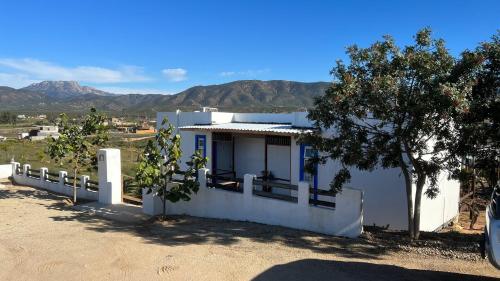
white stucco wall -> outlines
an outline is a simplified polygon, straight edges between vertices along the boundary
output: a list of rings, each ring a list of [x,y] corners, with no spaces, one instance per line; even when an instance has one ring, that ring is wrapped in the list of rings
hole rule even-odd
[[[260,123],[293,123],[293,113],[234,113],[233,122],[246,122],[253,123],[251,122]]]
[[[16,184],[35,187],[43,189],[57,193],[66,195],[73,196],[73,187],[64,183],[64,177],[67,173],[64,171],[60,171],[59,176],[59,182],[53,182],[43,179],[43,175],[41,179],[29,177],[27,174],[27,170],[30,166],[26,164],[23,167],[21,175],[16,174],[15,170],[19,163],[14,163],[10,166],[13,172],[13,179]],[[98,200],[98,192],[86,189],[79,186],[77,189],[77,198],[89,200]],[[41,168],[41,175],[48,171],[46,168]],[[84,178],[88,178],[88,176],[82,176],[82,180]]]
[[[235,164],[236,176],[242,179],[244,175],[249,173],[261,176],[261,173],[264,169],[264,165],[265,142],[263,138],[258,136],[235,136]]]
[[[440,174],[438,182],[439,188],[439,192],[436,198],[433,199],[429,198],[424,194],[422,198],[421,207],[421,230],[426,231],[434,231],[438,229],[443,225],[446,224],[455,218],[459,211],[460,187],[459,181],[453,180],[449,180],[447,173],[444,172]]]
[[[83,199],[95,201],[105,204],[117,204],[122,202],[122,189],[121,172],[120,149],[100,149],[98,152],[98,191],[90,190],[86,188],[86,183],[89,177],[85,175],[80,176],[80,184],[77,188],[77,199]],[[48,168],[40,168],[40,178],[36,178],[29,175],[28,171],[31,165],[24,163],[21,174],[17,174],[16,171],[20,164],[15,162],[10,165],[13,181],[18,184],[40,188],[57,193],[66,195],[73,196],[73,185],[65,183],[66,171],[59,171],[59,176],[57,181],[49,181],[47,176]]]
[[[268,145],[268,156],[267,163],[269,171],[271,171],[276,178],[287,179],[291,179],[291,164],[292,166],[291,157],[291,146],[273,145]]]
[[[362,171],[355,169],[351,169],[351,180],[345,186],[356,188],[363,190],[365,198],[364,203],[364,221],[365,225],[389,226],[392,229],[407,229],[407,204],[404,184],[404,180],[397,169],[377,169],[373,171]],[[318,166],[318,185],[320,189],[329,189],[329,185],[336,173],[340,168],[339,164],[330,159],[326,164]]]
[[[307,112],[294,112],[293,115],[293,119],[294,117],[292,124],[293,125],[297,127],[312,127],[312,125],[313,125],[311,121],[307,119]]]
[[[12,164],[2,164],[4,165],[0,165],[0,179],[7,178],[11,176],[12,176]]]
[[[363,219],[362,206],[363,196],[360,190],[347,189],[337,199],[337,207],[333,209],[311,206],[308,201],[309,193],[309,186],[305,183],[299,184],[298,203],[290,202],[256,196],[252,194],[252,180],[255,175],[245,175],[244,193],[240,193],[216,189],[210,189],[206,188],[203,172],[200,171],[201,186],[199,192],[192,196],[191,200],[172,203],[167,202],[167,214],[183,214],[202,217],[247,221],[276,225],[334,235],[356,237],[362,232]],[[162,214],[162,203],[160,199],[152,194],[147,194],[143,192],[143,212],[152,215]]]

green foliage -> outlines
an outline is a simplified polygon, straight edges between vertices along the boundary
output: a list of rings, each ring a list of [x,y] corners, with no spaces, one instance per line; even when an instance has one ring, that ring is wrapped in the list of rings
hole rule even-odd
[[[457,133],[453,125],[454,117],[467,109],[466,95],[471,90],[471,80],[466,76],[451,77],[455,66],[455,59],[448,53],[443,40],[433,39],[429,29],[423,29],[416,34],[415,43],[402,49],[398,47],[390,36],[385,36],[383,41],[376,42],[366,49],[354,45],[348,48],[350,64],[346,65],[340,60],[331,72],[334,78],[333,83],[324,96],[316,99],[314,108],[310,111],[308,116],[323,133],[306,136],[303,141],[311,143],[317,150],[325,152],[312,161],[323,162],[330,158],[338,160],[342,166],[330,186],[336,192],[350,179],[349,167],[370,171],[378,167],[387,168],[400,168],[405,178],[408,206],[408,219],[411,238],[418,238],[420,219],[420,202],[424,187],[427,182],[426,194],[430,197],[435,197],[438,190],[436,186],[439,173],[444,170],[459,167],[459,160],[449,149],[456,141]],[[413,183],[416,187],[415,212],[412,203]]]
[[[454,148],[457,153],[471,160],[467,165],[474,168],[480,172],[479,174],[486,178],[490,187],[497,185],[500,154],[500,34],[500,30],[489,42],[482,43],[476,50],[463,52],[460,60],[454,73],[455,77],[469,76],[475,82],[472,88],[472,91],[468,92],[466,98],[470,108],[462,114],[458,116],[459,120],[455,124],[460,134],[459,141]]]
[[[0,113],[0,123],[3,124],[16,124],[17,118],[16,114],[9,112],[4,112]]]
[[[197,180],[197,171],[206,166],[207,158],[202,157],[200,153],[196,152],[191,156],[191,160],[187,164],[188,168],[184,173],[180,171],[179,162],[182,156],[182,152],[180,148],[180,143],[181,139],[179,135],[173,133],[174,129],[172,125],[164,126],[169,122],[165,118],[162,123],[162,127],[158,131],[154,141],[150,140],[147,145],[142,156],[137,170],[136,179],[140,187],[147,189],[148,194],[153,192],[163,201],[163,216],[165,216],[165,205],[167,200],[171,202],[176,202],[180,200],[189,201],[192,194],[197,192],[199,188],[199,184]],[[176,179],[175,175],[183,174],[183,180]]]
[[[108,139],[108,132],[106,126],[103,125],[106,119],[104,115],[100,114],[92,107],[90,114],[86,115],[81,123],[70,123],[65,113],[60,114],[59,131],[60,136],[57,138],[50,138],[49,141],[48,151],[51,158],[63,165],[65,161],[75,167],[80,167],[87,164],[92,164],[96,165],[97,161],[96,155],[97,149],[101,147]]]
[[[74,201],[76,201],[76,177],[82,167],[88,166],[92,166],[96,167],[97,163],[97,150],[103,146],[108,139],[108,134],[107,127],[103,125],[106,118],[104,115],[97,113],[96,109],[92,108],[89,114],[84,117],[81,123],[70,123],[66,114],[60,114],[59,130],[60,136],[57,138],[49,138],[48,151],[51,158],[62,165],[69,164],[72,169],[75,179],[73,180],[74,194]]]

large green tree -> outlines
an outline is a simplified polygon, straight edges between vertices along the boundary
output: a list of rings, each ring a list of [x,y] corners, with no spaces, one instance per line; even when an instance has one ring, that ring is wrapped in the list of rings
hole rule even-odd
[[[317,98],[308,115],[322,133],[307,136],[304,140],[322,152],[314,162],[323,162],[330,158],[337,160],[342,165],[331,184],[333,191],[339,191],[344,183],[350,180],[349,169],[353,167],[362,170],[372,170],[378,168],[399,168],[403,176],[406,190],[408,225],[409,234],[412,239],[418,239],[420,231],[421,200],[424,192],[430,197],[436,196],[438,191],[437,182],[439,174],[444,170],[458,165],[457,159],[448,149],[458,136],[451,125],[455,114],[465,109],[464,93],[471,88],[467,79],[457,78],[454,82],[450,82],[450,76],[455,66],[455,60],[445,47],[444,41],[433,39],[429,29],[423,29],[416,34],[414,44],[402,48],[398,47],[390,36],[385,36],[383,41],[376,42],[367,48],[361,48],[355,45],[348,48],[349,65],[339,60],[331,72],[334,79],[332,84],[323,96]]]
[[[162,219],[165,219],[166,213],[166,201],[175,202],[180,200],[189,201],[193,193],[196,193],[199,189],[199,184],[197,180],[197,174],[198,170],[206,166],[207,158],[202,157],[200,152],[196,151],[191,157],[191,159],[187,164],[187,171],[181,171],[179,163],[182,156],[180,145],[181,140],[180,135],[174,133],[174,129],[167,119],[164,119],[161,127],[156,134],[155,141],[150,140],[145,149],[140,161],[135,178],[139,186],[147,190],[147,194],[153,193],[160,198],[163,204],[162,215]],[[182,177],[182,179],[176,178],[176,175]]]
[[[487,180],[489,186],[492,187],[497,184],[500,155],[500,32],[493,36],[491,41],[483,43],[473,51],[464,51],[453,74],[456,80],[468,75],[474,82],[471,92],[467,92],[466,99],[469,106],[468,110],[459,115],[455,124],[460,134],[459,142],[454,146],[456,153],[460,154],[466,159],[473,160],[465,163],[479,173],[477,174]],[[476,181],[473,176],[473,185]]]
[[[48,152],[51,158],[58,162],[62,166],[69,164],[71,168],[73,176],[73,203],[76,204],[77,177],[82,168],[87,167],[95,167],[97,162],[96,154],[98,149],[102,147],[108,139],[108,130],[104,123],[107,117],[97,112],[95,108],[92,108],[89,114],[83,117],[81,122],[70,122],[66,114],[61,114],[59,124],[59,137],[55,138],[53,137],[49,139]]]

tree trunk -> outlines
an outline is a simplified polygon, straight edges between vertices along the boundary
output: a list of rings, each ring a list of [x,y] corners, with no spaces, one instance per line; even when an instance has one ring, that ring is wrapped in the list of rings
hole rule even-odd
[[[414,228],[414,215],[412,189],[412,183],[411,176],[406,167],[403,171],[403,172],[405,179],[406,192],[407,206],[408,226],[408,230],[410,238],[413,239],[415,231]]]
[[[165,219],[166,215],[166,196],[168,184],[168,181],[165,182],[165,187],[164,187],[165,189],[163,193],[163,215],[162,213],[163,218],[161,219]]]
[[[406,192],[407,206],[408,228],[409,235],[412,240],[414,236],[414,216],[413,207],[412,184],[412,180],[410,172],[408,171],[408,167],[406,163],[405,164],[403,156],[404,155],[400,154],[399,159],[401,169],[404,176],[405,182]]]
[[[162,199],[163,203],[162,201],[163,205],[163,213],[162,211],[163,220],[166,216],[166,195],[164,192],[163,197],[163,201]]]
[[[74,169],[73,187],[73,204],[76,205],[77,189],[76,185],[77,179],[77,169]]]
[[[424,185],[425,185],[426,177],[424,174],[418,174],[417,177],[415,202],[414,219],[414,235],[411,239],[419,239],[420,231],[420,220],[421,202]]]

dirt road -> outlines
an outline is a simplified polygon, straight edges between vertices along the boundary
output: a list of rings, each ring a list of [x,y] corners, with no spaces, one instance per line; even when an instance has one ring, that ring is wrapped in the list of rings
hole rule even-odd
[[[119,223],[74,210],[64,203],[64,197],[26,187],[0,186],[0,280],[365,280],[496,280],[500,273],[484,261],[470,261],[429,256],[425,257],[411,252],[384,250],[361,239],[352,240],[257,224],[181,217],[176,217],[167,223],[144,223],[137,225]]]

